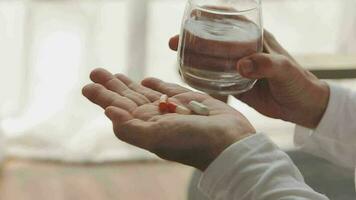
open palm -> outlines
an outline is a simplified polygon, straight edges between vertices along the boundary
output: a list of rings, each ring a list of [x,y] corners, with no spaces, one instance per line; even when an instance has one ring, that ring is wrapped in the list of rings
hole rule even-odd
[[[195,92],[175,84],[167,83],[155,78],[149,78],[142,81],[142,84],[135,83],[125,76],[121,74],[113,75],[109,72],[103,69],[95,69],[90,76],[93,83],[86,85],[83,89],[83,93],[89,100],[105,109],[105,114],[110,118],[113,123],[115,133],[118,138],[124,141],[134,145],[148,150],[167,160],[171,160],[190,165],[198,168],[204,170],[210,162],[218,156],[226,147],[240,139],[254,132],[253,128],[244,116],[226,104],[207,95]],[[167,94],[170,101],[186,106],[190,101],[194,100],[202,103],[208,107],[210,112],[210,116],[188,115],[182,115],[174,113],[161,113],[158,108],[159,99],[163,94]]]

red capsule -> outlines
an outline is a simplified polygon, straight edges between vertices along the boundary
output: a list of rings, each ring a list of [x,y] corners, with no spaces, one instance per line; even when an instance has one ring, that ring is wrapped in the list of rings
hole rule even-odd
[[[171,102],[170,101],[167,105],[168,112],[173,113],[177,112],[176,111],[177,105]]]
[[[168,102],[168,96],[166,95],[162,95],[160,98],[159,104],[159,108],[160,112],[167,112],[168,110],[168,105],[167,100]]]
[[[161,103],[160,102],[159,107],[160,112],[167,112],[168,110],[168,108],[167,103]]]

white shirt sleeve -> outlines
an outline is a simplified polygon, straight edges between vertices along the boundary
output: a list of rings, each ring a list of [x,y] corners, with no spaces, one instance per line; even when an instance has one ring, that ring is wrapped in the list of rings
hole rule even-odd
[[[246,138],[232,145],[228,148],[206,169],[201,178],[199,185],[200,190],[212,200],[291,200],[327,200],[328,198],[314,191],[304,183],[304,179],[289,157],[263,134],[257,134]]]
[[[328,106],[324,115],[318,126],[315,130],[308,129],[300,126],[296,126],[294,142],[301,150],[326,159],[338,165],[352,169],[356,166],[356,92],[344,88],[338,87],[334,85],[330,85],[330,96]]]

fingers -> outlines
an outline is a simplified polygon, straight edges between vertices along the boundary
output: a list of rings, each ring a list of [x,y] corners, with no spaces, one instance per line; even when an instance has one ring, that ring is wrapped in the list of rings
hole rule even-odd
[[[298,70],[298,66],[291,62],[287,57],[279,55],[274,55],[266,54],[260,53],[262,54],[255,54],[251,56],[242,59],[238,62],[237,66],[239,73],[243,76],[247,78],[254,79],[260,79],[265,78],[269,80],[282,82],[286,81],[297,74],[293,73]]]
[[[192,91],[188,89],[178,85],[177,84],[167,83],[159,79],[153,78],[147,78],[142,81],[142,85],[156,91],[160,92],[169,96],[174,96],[183,93]]]
[[[173,37],[169,40],[169,45],[170,49],[175,50],[173,51],[177,51],[179,42],[179,35],[177,35]]]
[[[162,94],[162,93],[155,91],[149,88],[143,86],[132,81],[126,76],[122,74],[116,74],[115,77],[117,78],[125,84],[132,90],[143,95],[147,98],[152,102],[159,100],[159,99]]]
[[[109,72],[107,70],[99,68],[100,69],[96,69],[91,72],[90,77],[93,82],[98,83],[104,86],[108,89],[130,99],[138,105],[142,105],[148,103],[150,103],[150,100],[142,94],[139,93],[132,90],[124,83],[117,78]]]
[[[135,102],[112,91],[107,89],[103,86],[100,84],[93,83],[85,86],[82,91],[83,95],[89,99],[92,102],[100,106],[105,109],[109,106],[115,106],[125,110],[129,112],[132,112],[137,106]]]

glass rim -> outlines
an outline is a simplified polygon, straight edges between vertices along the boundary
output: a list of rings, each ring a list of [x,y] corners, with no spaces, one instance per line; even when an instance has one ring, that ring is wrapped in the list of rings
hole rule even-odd
[[[224,11],[227,13],[232,13],[230,14],[237,13],[242,13],[251,11],[256,9],[261,10],[262,6],[262,0],[252,0],[255,2],[255,6],[254,6],[250,8],[244,9],[233,11]],[[218,10],[204,8],[204,6],[209,6],[209,3],[202,5],[202,3],[195,2],[195,0],[188,0],[188,2],[187,6],[194,6],[200,9],[208,11],[212,11],[219,12]],[[234,7],[233,5],[230,6]],[[210,5],[213,6],[215,5]]]
[[[260,5],[252,8],[242,10],[230,11],[225,11],[214,9],[203,7],[207,5],[202,6],[196,5],[197,9],[198,7],[200,11],[201,10],[213,13],[217,13],[224,12],[226,14],[236,14],[248,12],[252,11],[256,9],[260,9],[261,7]]]

